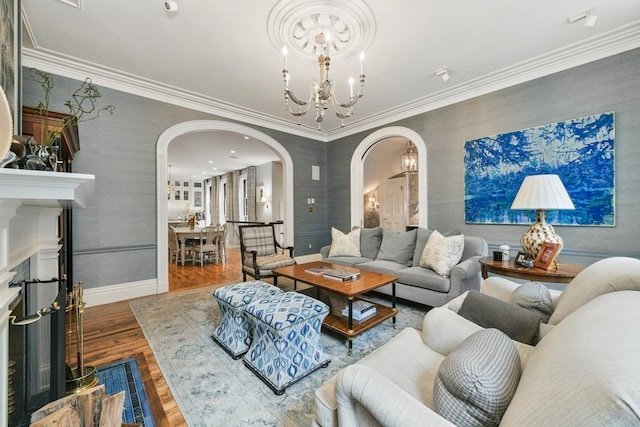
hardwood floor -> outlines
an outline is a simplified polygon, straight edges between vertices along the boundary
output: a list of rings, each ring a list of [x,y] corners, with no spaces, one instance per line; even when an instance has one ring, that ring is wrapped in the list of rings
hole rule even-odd
[[[86,308],[84,319],[84,365],[98,367],[115,361],[132,357],[137,357],[145,384],[145,389],[150,392],[149,398],[156,423],[160,427],[186,426],[185,421],[163,377],[152,352],[129,306],[129,300],[110,304]],[[191,265],[179,266],[169,263],[169,293],[180,292],[219,283],[226,283],[242,280],[239,250],[228,249],[226,261],[208,266]],[[70,364],[75,367],[75,357]]]

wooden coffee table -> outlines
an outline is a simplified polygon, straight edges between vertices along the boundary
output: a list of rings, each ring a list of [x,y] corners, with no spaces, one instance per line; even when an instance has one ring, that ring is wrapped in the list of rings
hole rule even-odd
[[[393,318],[393,327],[396,328],[396,315],[398,311],[396,307],[396,292],[395,283],[398,277],[385,274],[372,272],[330,263],[318,261],[279,268],[273,270],[274,275],[285,277],[316,287],[318,297],[320,288],[346,297],[348,301],[348,316],[340,316],[329,312],[322,325],[348,338],[348,354],[351,355],[353,338],[358,335],[390,318]],[[361,295],[387,284],[392,284],[392,307],[376,303],[376,314],[361,321],[353,321],[353,299],[363,299]],[[353,280],[339,281],[306,272],[309,268],[323,267],[360,272],[360,278]]]

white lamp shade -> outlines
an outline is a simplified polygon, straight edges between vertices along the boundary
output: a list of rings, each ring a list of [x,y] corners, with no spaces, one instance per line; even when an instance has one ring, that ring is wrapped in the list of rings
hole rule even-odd
[[[532,175],[525,178],[512,204],[511,209],[516,210],[565,210],[576,209],[558,175],[552,174],[546,174],[544,175]]]

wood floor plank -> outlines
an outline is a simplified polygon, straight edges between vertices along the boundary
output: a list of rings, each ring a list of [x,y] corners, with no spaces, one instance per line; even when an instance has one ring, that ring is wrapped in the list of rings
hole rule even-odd
[[[167,384],[164,379],[142,330],[136,320],[127,300],[110,304],[86,308],[84,318],[84,365],[97,367],[130,357],[136,357],[138,361],[145,386],[153,385],[154,389],[149,399],[153,415],[159,418],[158,423],[159,427],[170,426],[186,426],[186,423]],[[180,266],[170,263],[169,268],[169,293],[175,293],[221,283],[228,283],[242,280],[239,250],[227,249],[227,259],[223,262],[207,266],[191,265]],[[76,367],[75,355],[70,363],[71,367]],[[164,414],[164,418],[156,414]]]

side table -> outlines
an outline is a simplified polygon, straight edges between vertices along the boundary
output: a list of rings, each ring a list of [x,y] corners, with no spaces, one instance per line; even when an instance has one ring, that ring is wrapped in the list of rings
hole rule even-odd
[[[555,283],[562,283],[567,284],[579,273],[585,268],[582,266],[565,263],[558,263],[556,268],[550,270],[546,270],[535,267],[528,268],[519,266],[514,264],[513,260],[507,261],[494,261],[493,258],[488,257],[479,259],[482,276],[485,280],[489,273],[525,280]]]

